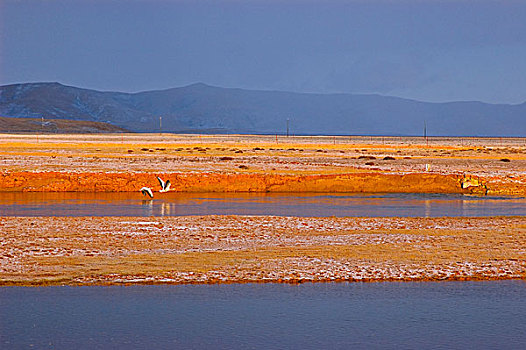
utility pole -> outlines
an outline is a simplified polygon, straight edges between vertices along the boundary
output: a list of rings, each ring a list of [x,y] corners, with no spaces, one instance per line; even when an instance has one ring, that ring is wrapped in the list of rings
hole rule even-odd
[[[288,139],[289,136],[289,118],[286,119],[287,124],[286,135]]]
[[[426,142],[426,145],[428,145],[427,130],[427,124],[425,120],[424,122],[424,138]]]
[[[162,116],[159,116],[159,135],[163,134],[162,133]]]

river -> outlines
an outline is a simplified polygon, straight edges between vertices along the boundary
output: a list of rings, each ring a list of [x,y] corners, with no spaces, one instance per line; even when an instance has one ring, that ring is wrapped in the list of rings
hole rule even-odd
[[[351,193],[347,194],[299,193],[264,194],[238,193],[174,193],[156,194],[153,200],[146,199],[139,193],[51,193],[5,192],[0,194],[0,216],[173,216],[196,215],[266,215],[316,217],[344,216],[363,217],[433,217],[450,216],[454,217],[465,216],[469,217],[484,216],[519,216],[526,215],[526,198],[520,197],[458,195],[459,194],[419,194],[403,193],[375,194]]]
[[[523,349],[526,342],[526,281],[488,281],[484,282],[382,283],[328,283],[292,285],[280,284],[183,285],[175,286],[47,287],[34,288],[14,287],[0,287],[0,348],[11,349],[189,349],[398,349]]]

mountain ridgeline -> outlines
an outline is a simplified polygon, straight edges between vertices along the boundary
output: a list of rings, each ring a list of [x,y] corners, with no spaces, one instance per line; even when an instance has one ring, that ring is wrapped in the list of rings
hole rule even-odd
[[[183,87],[165,90],[134,93],[104,92],[67,86],[57,83],[29,83],[0,86],[0,117],[37,117],[105,122],[136,132],[159,132],[162,116],[161,131],[168,132],[282,134],[286,132],[288,120],[290,134],[363,135],[422,135],[426,122],[428,135],[439,136],[526,136],[526,103],[515,105],[466,102],[431,103],[377,95],[342,94],[321,94],[262,91],[215,87],[199,83]]]

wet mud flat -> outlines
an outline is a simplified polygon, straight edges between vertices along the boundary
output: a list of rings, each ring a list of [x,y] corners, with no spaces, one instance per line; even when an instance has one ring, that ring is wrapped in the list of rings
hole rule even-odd
[[[461,280],[526,279],[526,217],[442,218],[313,218],[262,216],[210,216],[156,217],[0,217],[0,285],[170,284],[205,283],[281,282],[290,283],[338,281],[414,281]]]

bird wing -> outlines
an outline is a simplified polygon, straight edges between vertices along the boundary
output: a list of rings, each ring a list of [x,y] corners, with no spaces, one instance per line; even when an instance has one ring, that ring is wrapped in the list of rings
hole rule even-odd
[[[171,184],[170,180],[167,180],[165,184],[166,185],[165,189],[167,192],[170,188]]]
[[[164,188],[165,190],[165,186],[166,186],[164,181],[159,177],[156,177],[158,180],[163,190]]]
[[[152,199],[153,197],[153,193],[149,187],[147,190],[148,194]]]
[[[153,198],[153,194],[150,188],[144,187],[140,189],[142,190],[141,191],[143,195],[148,195],[152,198]]]

